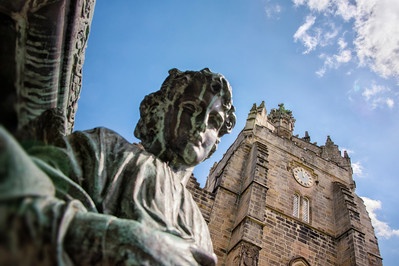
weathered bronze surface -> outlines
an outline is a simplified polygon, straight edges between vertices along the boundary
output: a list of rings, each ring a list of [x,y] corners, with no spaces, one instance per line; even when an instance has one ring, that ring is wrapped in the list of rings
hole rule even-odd
[[[83,62],[85,50],[94,9],[95,0],[1,0],[0,5],[0,73],[1,86],[0,109],[0,123],[14,134],[17,130],[21,130],[24,126],[50,108],[57,108],[62,114],[63,130],[62,134],[70,134],[73,128],[74,119],[81,87]]]
[[[222,75],[213,73],[209,69],[182,72],[173,68],[160,90],[145,97],[140,107],[140,119],[136,127],[135,136],[142,140],[142,144],[130,144],[117,133],[105,128],[97,128],[89,131],[75,132],[65,137],[55,136],[53,141],[35,131],[35,141],[27,139],[18,144],[6,130],[0,129],[0,166],[1,172],[0,195],[0,235],[3,242],[0,248],[0,264],[38,264],[42,265],[65,264],[88,265],[98,264],[107,265],[215,265],[216,261],[206,222],[185,186],[195,165],[208,158],[216,148],[221,136],[231,131],[235,123],[235,118],[230,85]],[[43,141],[54,145],[42,145]]]

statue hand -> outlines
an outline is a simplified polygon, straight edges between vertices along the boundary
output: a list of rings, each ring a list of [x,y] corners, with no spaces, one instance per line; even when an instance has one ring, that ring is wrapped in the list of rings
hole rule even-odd
[[[214,253],[210,254],[211,253],[207,252],[200,248],[195,245],[191,247],[191,252],[196,261],[201,265],[206,266],[212,266],[216,265],[217,261],[217,258],[215,254]]]
[[[157,240],[157,244],[152,242],[152,236],[149,236],[147,240],[148,241],[148,245],[153,247],[154,252],[153,256],[159,259],[159,265],[191,265],[212,266],[216,265],[217,260],[216,255],[205,250],[195,245],[194,241],[192,240],[183,239],[179,237],[169,233],[152,230],[152,232]]]

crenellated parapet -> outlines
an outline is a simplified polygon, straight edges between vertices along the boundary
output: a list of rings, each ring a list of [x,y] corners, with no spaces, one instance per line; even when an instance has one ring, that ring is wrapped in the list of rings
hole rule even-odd
[[[321,146],[321,157],[327,160],[330,160],[336,163],[340,166],[345,168],[349,170],[351,169],[351,161],[346,150],[342,156],[341,152],[336,144],[331,140],[330,136],[327,136],[327,139],[325,145]]]
[[[278,104],[279,108],[272,108],[269,114],[267,112],[264,101],[258,106],[254,103],[248,115],[244,131],[249,131],[251,130],[256,131],[256,127],[266,128],[273,133],[280,137],[293,141],[298,146],[326,160],[333,162],[339,166],[349,171],[352,171],[351,166],[351,161],[346,150],[342,154],[338,146],[332,141],[330,136],[327,136],[327,139],[324,145],[318,146],[317,143],[312,143],[310,134],[307,130],[302,138],[297,135],[293,135],[294,126],[296,121],[291,110],[285,108],[284,104]]]

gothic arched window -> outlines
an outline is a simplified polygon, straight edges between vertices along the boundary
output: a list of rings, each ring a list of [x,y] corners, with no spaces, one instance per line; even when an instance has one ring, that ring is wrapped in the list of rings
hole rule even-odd
[[[297,257],[297,258],[291,260],[288,265],[291,266],[310,266],[310,265],[305,258],[301,257]]]

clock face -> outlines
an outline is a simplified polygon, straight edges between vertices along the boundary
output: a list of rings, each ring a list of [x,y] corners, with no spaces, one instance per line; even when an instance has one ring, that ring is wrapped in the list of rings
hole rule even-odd
[[[293,173],[294,177],[298,183],[305,187],[311,187],[313,184],[313,178],[311,174],[307,171],[301,167],[297,167],[293,169]]]

